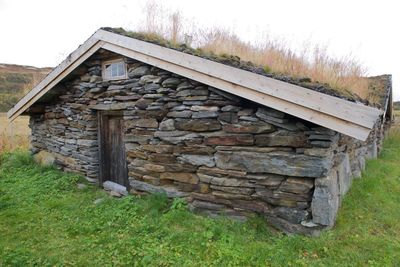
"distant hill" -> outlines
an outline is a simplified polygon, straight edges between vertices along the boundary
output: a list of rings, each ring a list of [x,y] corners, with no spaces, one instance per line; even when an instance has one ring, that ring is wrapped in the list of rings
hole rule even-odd
[[[9,64],[4,64],[0,63],[0,112],[5,112],[9,110],[12,106],[32,88],[46,75],[53,69],[51,68],[40,68],[29,66]]]
[[[400,101],[395,101],[393,104],[395,110],[400,110]]]

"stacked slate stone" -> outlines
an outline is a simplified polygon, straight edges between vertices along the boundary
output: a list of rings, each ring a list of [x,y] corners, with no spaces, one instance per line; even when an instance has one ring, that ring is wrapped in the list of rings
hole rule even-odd
[[[212,87],[127,58],[129,78],[123,80],[103,81],[101,77],[101,60],[109,54],[103,52],[85,62],[86,69],[60,84],[55,90],[62,92],[53,103],[47,105],[44,114],[31,115],[32,143],[34,152],[46,150],[54,154],[60,167],[66,170],[82,173],[91,181],[96,181],[98,173],[97,110],[123,110],[124,128],[124,139],[132,193],[164,193],[171,197],[185,197],[192,210],[210,215],[227,215],[241,219],[256,214],[266,217],[269,222],[286,231],[310,233],[323,227],[333,225],[341,197],[350,186],[352,170],[363,168],[365,155],[372,150],[365,146],[371,143],[357,142],[350,138],[346,138],[333,131],[305,122],[278,111],[253,103]]]

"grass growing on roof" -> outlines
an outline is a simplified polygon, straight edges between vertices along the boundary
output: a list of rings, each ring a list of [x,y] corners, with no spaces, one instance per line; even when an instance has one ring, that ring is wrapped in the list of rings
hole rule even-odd
[[[400,196],[400,132],[395,130],[386,141],[382,155],[379,159],[369,161],[362,179],[356,179],[342,206],[335,229],[324,233],[319,237],[290,236],[271,232],[259,217],[242,224],[225,218],[213,219],[199,216],[188,212],[181,200],[171,201],[161,194],[144,197],[129,196],[121,199],[110,198],[102,191],[90,186],[83,190],[78,190],[76,184],[82,179],[77,175],[63,173],[51,167],[38,167],[26,152],[3,153],[0,158],[0,266],[46,266],[63,265],[96,266],[110,265],[195,266],[213,265],[220,266],[246,266],[250,265],[267,266],[395,266],[400,264]],[[95,199],[105,199],[98,204],[94,204]]]
[[[147,41],[157,43],[164,46],[176,49],[213,60],[231,65],[249,70],[257,67],[256,73],[272,75],[278,79],[282,76],[284,81],[288,78],[299,79],[307,78],[311,81],[300,85],[308,88],[325,87],[324,93],[329,93],[352,100],[367,101],[371,104],[379,106],[381,101],[375,97],[382,93],[380,88],[370,88],[368,79],[364,79],[368,72],[367,68],[356,58],[351,53],[345,56],[339,57],[332,56],[328,51],[328,46],[307,42],[296,49],[289,44],[287,40],[279,38],[261,30],[257,32],[258,40],[251,42],[245,41],[236,33],[234,28],[204,27],[195,21],[184,17],[179,11],[172,11],[164,8],[161,2],[153,1],[148,1],[143,13],[144,20],[134,28],[134,32],[125,31],[121,28],[116,28],[112,30],[128,36]],[[186,46],[182,49],[181,45]]]

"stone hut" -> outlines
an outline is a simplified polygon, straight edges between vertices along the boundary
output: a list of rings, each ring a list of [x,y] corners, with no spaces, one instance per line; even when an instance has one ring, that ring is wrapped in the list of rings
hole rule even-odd
[[[367,159],[377,157],[390,118],[391,96],[391,76],[380,76],[382,104],[378,107],[370,107],[360,99],[346,98],[325,86],[306,79],[298,79],[270,74],[250,64],[245,64],[236,58],[208,58],[185,46],[172,48],[138,39],[133,35],[118,29],[103,28],[99,30],[69,56],[10,110],[7,116],[12,120],[22,114],[29,114],[30,120],[32,153],[50,153],[58,167],[64,170],[82,174],[88,181],[109,187],[121,193],[130,192],[135,194],[164,193],[169,197],[184,197],[193,211],[209,215],[224,215],[242,219],[256,214],[265,218],[267,222],[285,231],[316,235],[321,229],[333,227],[340,203],[351,185],[352,179],[360,176]]]

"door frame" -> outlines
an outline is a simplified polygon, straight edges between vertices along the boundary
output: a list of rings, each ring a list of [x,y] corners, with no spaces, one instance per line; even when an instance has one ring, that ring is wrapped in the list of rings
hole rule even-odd
[[[106,147],[106,139],[107,139],[104,135],[104,130],[103,132],[104,127],[108,127],[108,122],[110,117],[119,117],[123,118],[123,111],[117,110],[97,110],[98,128],[98,140],[99,162],[99,173],[98,177],[99,183],[100,188],[104,182],[107,181],[107,176],[109,172],[106,170],[110,168],[108,159],[106,155],[107,154]],[[122,185],[126,187],[127,190],[131,189],[129,187],[128,170],[127,163],[125,160],[124,177],[125,184]],[[123,152],[123,158],[126,159],[125,143],[124,145]],[[122,139],[123,137],[123,129],[121,129]]]

